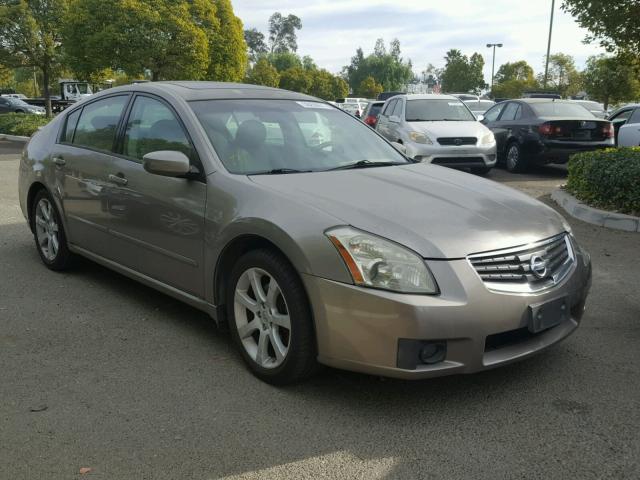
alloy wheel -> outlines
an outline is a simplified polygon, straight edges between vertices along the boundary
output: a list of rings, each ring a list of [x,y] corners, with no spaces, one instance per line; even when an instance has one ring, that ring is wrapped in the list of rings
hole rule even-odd
[[[289,348],[291,336],[291,324],[288,307],[281,289],[274,277],[264,270],[259,268],[249,268],[239,277],[234,294],[234,310],[238,335],[245,350],[251,359],[262,368],[271,369],[280,366],[286,358]]]
[[[513,143],[509,148],[507,156],[507,166],[509,170],[513,170],[517,167],[519,159],[519,154],[520,154],[518,146]]]
[[[45,259],[51,262],[55,260],[58,254],[60,247],[59,227],[55,217],[53,206],[47,198],[41,198],[36,206],[35,215],[35,220],[36,236],[39,247]]]

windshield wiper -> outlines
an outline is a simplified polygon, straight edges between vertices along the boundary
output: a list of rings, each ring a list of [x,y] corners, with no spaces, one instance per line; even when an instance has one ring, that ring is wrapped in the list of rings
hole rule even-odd
[[[290,168],[277,168],[267,171],[258,172],[254,173],[250,173],[249,175],[260,175],[281,174],[304,173],[312,172],[310,171],[312,170],[302,170]]]
[[[364,159],[366,160],[361,160],[354,163],[339,166],[331,168],[323,171],[331,171],[342,170],[355,169],[386,166],[400,165],[404,165],[406,163],[396,162],[375,162]]]

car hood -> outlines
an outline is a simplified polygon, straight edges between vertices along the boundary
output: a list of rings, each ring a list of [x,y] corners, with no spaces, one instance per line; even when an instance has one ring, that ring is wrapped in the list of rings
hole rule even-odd
[[[492,181],[479,178],[473,175],[429,164],[411,164],[406,166],[377,167],[356,170],[279,175],[262,175],[250,177],[253,182],[279,192],[294,201],[304,202],[322,210],[336,218],[336,224],[349,225],[387,238],[407,246],[426,258],[461,258],[474,253],[521,245],[549,237],[565,230],[563,219],[553,209],[526,195]]]
[[[475,137],[480,138],[490,132],[484,125],[476,121],[436,121],[434,122],[408,122],[412,129],[419,132],[427,134],[430,138],[435,139],[442,137]]]

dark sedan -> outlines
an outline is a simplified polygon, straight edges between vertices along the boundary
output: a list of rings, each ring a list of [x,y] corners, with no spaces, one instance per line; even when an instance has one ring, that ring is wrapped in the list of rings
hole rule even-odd
[[[596,117],[584,107],[574,102],[539,98],[528,98],[508,101],[497,104],[486,113],[482,122],[493,132],[496,139],[499,162],[505,163],[508,170],[514,172],[524,171],[528,166],[552,163],[566,163],[570,155],[578,152],[614,146],[614,130],[611,122]]]

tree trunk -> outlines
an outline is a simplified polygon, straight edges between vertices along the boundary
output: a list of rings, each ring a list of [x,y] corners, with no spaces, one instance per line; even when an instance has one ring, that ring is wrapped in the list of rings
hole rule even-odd
[[[609,95],[605,95],[603,103],[605,112],[608,110],[609,102]]]
[[[152,74],[152,81],[154,82],[158,81],[159,77],[159,72],[155,71],[153,71]]]
[[[46,114],[47,118],[51,118],[52,114],[51,98],[50,93],[49,84],[50,72],[50,68],[48,64],[45,64],[42,69],[43,73],[44,93],[45,104]]]

